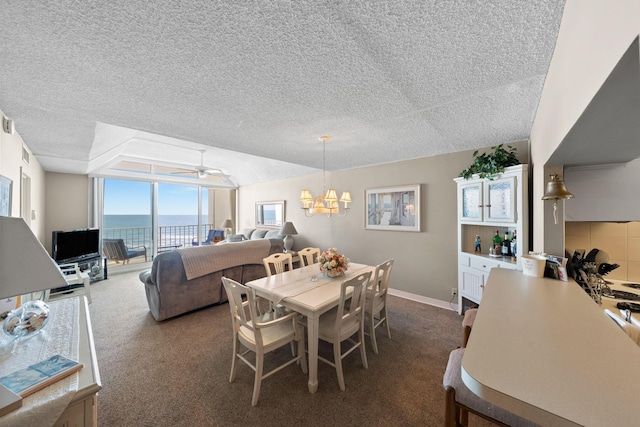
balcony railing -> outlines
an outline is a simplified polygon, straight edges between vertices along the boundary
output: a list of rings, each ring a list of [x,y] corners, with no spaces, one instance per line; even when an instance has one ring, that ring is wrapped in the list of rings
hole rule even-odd
[[[178,226],[161,226],[157,227],[157,252],[159,253],[181,247],[191,246],[198,243],[198,225],[180,225]],[[123,239],[127,247],[132,248],[145,246],[149,258],[153,255],[153,251],[151,227],[129,227],[127,228],[107,228],[103,229],[102,234],[103,239]],[[203,224],[201,227],[201,238],[205,240],[210,230],[216,228],[211,224]],[[131,262],[143,262],[144,258],[132,259]]]

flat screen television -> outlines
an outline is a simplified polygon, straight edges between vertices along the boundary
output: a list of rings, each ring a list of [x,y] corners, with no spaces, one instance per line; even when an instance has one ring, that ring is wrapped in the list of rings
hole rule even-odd
[[[94,229],[81,229],[69,231],[52,231],[52,257],[58,263],[83,261],[81,260],[96,257],[100,255],[100,230],[96,228]]]

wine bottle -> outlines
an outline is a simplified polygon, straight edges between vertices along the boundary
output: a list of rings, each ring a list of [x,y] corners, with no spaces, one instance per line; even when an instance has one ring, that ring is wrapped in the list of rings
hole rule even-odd
[[[511,241],[511,253],[512,257],[516,257],[517,255],[517,235],[516,237],[517,230],[515,230],[514,229],[513,234]]]
[[[500,237],[499,230],[496,230],[496,233],[493,238],[493,243],[494,251],[495,255],[501,255],[502,238]]]
[[[502,247],[501,252],[503,256],[510,256],[511,251],[510,248],[510,241],[508,231],[507,229],[504,236],[504,240],[502,242]]]

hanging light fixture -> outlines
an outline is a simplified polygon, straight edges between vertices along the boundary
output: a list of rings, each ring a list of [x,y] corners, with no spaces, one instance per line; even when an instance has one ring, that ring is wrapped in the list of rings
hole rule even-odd
[[[340,199],[337,198],[337,193],[333,188],[325,192],[326,186],[326,142],[331,138],[328,136],[323,136],[319,138],[323,143],[323,194],[314,198],[308,190],[301,190],[300,200],[306,217],[311,217],[317,214],[326,214],[330,217],[333,215],[345,216],[349,210],[348,203],[352,203],[350,192],[346,191],[342,193]],[[345,204],[341,212],[340,210],[339,201]]]
[[[568,191],[563,180],[559,175],[554,173],[550,175],[550,180],[547,184],[545,193],[542,200],[554,200],[553,216],[554,214],[554,223],[558,225],[558,214],[557,201],[561,199],[569,199],[574,197],[573,194]]]

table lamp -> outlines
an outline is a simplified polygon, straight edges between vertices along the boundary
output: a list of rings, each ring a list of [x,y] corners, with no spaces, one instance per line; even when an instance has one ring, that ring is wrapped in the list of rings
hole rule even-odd
[[[22,218],[8,217],[0,217],[0,299],[7,298],[48,289],[67,286],[67,282],[56,264]]]
[[[0,217],[0,299],[10,298],[35,292],[66,286],[67,282],[59,268],[22,218],[8,217]],[[24,307],[31,302],[25,302]]]
[[[279,232],[280,234],[285,236],[283,240],[284,242],[284,249],[285,253],[290,252],[293,244],[293,238],[290,236],[298,234],[292,222],[286,222]]]
[[[221,228],[225,229],[227,239],[231,231],[231,230],[233,227],[233,223],[231,219],[226,219],[221,226]]]

